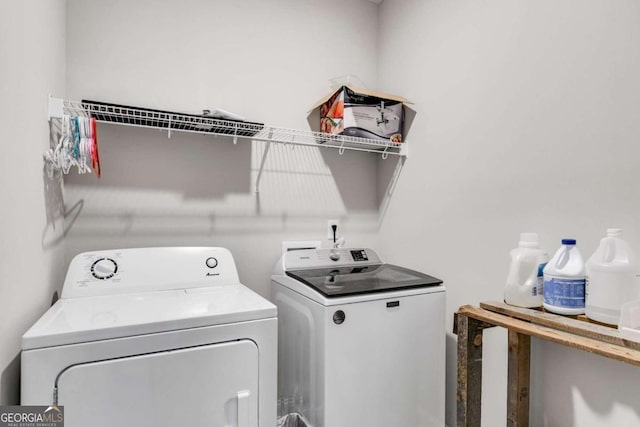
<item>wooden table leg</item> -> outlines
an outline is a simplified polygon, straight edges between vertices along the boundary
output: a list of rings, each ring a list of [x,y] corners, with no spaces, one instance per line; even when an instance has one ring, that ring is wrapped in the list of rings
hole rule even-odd
[[[508,330],[508,369],[507,412],[507,427],[528,427],[529,423],[529,396],[530,374],[530,347],[531,337],[511,330]]]
[[[489,325],[481,321],[469,317],[458,312],[456,319],[458,340],[457,345],[458,352],[457,369],[457,427],[479,427],[481,420],[481,396],[482,374],[482,345],[483,329]]]

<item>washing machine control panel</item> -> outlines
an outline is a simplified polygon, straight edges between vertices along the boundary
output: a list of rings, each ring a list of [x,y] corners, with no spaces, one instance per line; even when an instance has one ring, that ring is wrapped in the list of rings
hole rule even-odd
[[[359,250],[352,250],[350,251],[353,261],[357,262],[361,262],[368,261],[368,256],[366,250],[362,249],[357,249]]]
[[[70,264],[62,293],[62,298],[146,292],[181,289],[200,288],[239,283],[239,279],[233,258],[230,252],[223,248],[202,248],[180,247],[178,248],[158,248],[128,249],[88,252],[77,255]]]
[[[329,266],[335,266],[337,267],[355,265],[369,265],[380,264],[383,262],[374,250],[366,248],[342,248],[338,249],[319,249],[297,250],[286,253],[284,259],[284,266],[285,270],[291,270],[321,268]]]

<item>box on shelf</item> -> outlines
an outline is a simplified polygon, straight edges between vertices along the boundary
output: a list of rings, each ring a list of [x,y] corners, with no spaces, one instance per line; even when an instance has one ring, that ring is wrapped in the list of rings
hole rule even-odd
[[[407,98],[380,92],[343,85],[318,101],[309,111],[320,108],[320,131],[327,134],[351,136],[398,143],[403,141],[404,104],[412,104]]]

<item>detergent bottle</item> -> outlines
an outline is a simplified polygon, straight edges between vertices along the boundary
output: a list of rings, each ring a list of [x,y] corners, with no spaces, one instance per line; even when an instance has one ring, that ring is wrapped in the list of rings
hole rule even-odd
[[[544,250],[539,248],[537,233],[521,233],[518,248],[513,249],[510,253],[511,261],[504,292],[504,298],[505,302],[511,305],[530,308],[535,307],[541,307],[543,304],[543,270],[549,259],[548,253]]]
[[[565,315],[572,315],[585,314],[585,290],[586,272],[584,260],[577,248],[575,239],[563,239],[562,244],[553,257],[543,270],[544,281],[543,288],[544,302],[543,306],[547,311]]]
[[[586,301],[585,314],[591,319],[613,325],[618,325],[622,304],[640,299],[640,289],[636,275],[638,267],[638,261],[629,244],[622,239],[622,229],[616,228],[608,228],[607,236],[600,241],[600,245],[586,263],[587,274],[586,291]]]

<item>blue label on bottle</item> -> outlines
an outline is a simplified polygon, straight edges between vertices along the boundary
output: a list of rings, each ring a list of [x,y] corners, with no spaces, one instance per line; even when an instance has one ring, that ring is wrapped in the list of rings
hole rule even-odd
[[[538,265],[538,270],[537,275],[536,286],[533,287],[532,291],[532,295],[535,296],[542,296],[543,294],[543,270],[547,263],[543,263]]]
[[[547,263],[541,263],[543,264],[539,264],[538,269],[537,277],[543,277],[543,271]]]
[[[544,291],[544,303],[556,307],[577,309],[585,307],[585,278],[558,278],[550,277],[544,279],[543,293]]]

